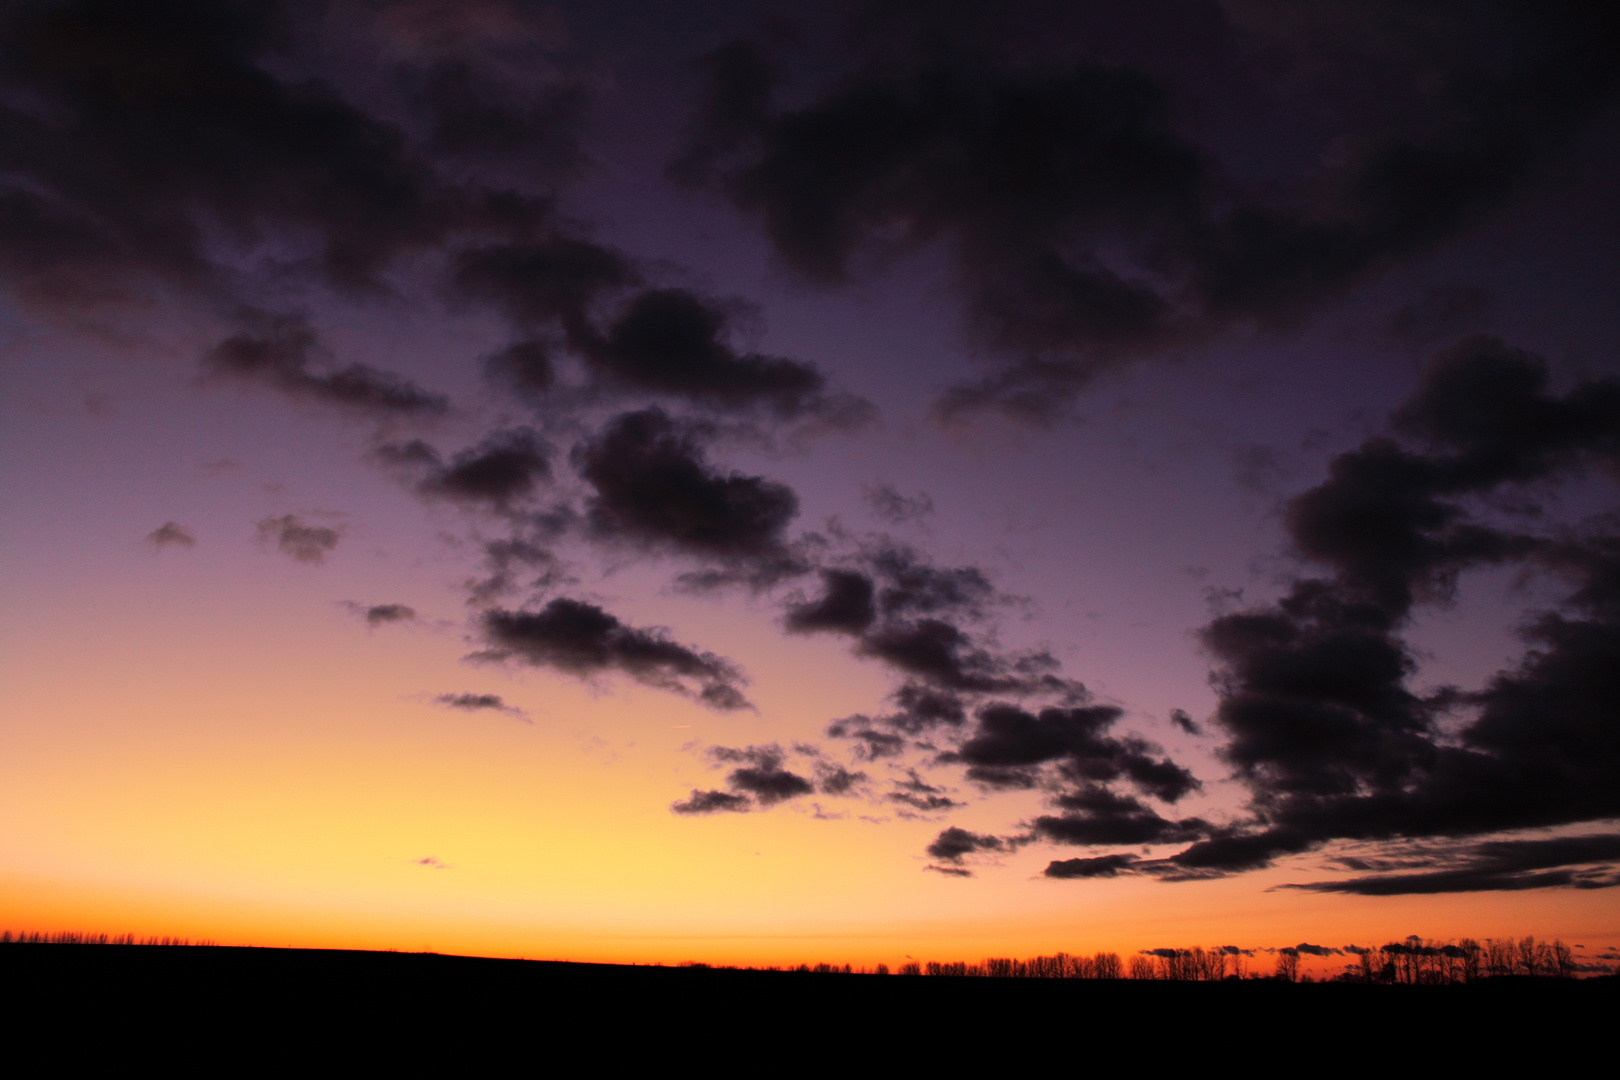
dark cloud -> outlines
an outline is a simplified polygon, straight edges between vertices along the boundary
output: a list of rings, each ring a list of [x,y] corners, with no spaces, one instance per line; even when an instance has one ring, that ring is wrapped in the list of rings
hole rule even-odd
[[[1000,702],[986,706],[978,712],[975,726],[955,750],[941,756],[941,760],[967,764],[967,777],[991,787],[1016,788],[1034,787],[1041,767],[1055,762],[1062,777],[1088,784],[1125,779],[1144,793],[1172,803],[1201,786],[1189,771],[1165,758],[1152,756],[1157,748],[1139,738],[1110,736],[1106,731],[1122,717],[1122,709],[1106,705],[1043,709],[1037,714]]]
[[[287,514],[279,517],[267,517],[257,522],[257,535],[261,542],[274,541],[280,551],[299,562],[317,565],[324,563],[326,556],[336,548],[340,540],[340,532],[332,528],[307,524],[294,514]]]
[[[1087,858],[1077,858],[1051,861],[1044,872],[1045,877],[1064,879],[1077,878],[1085,879],[1101,877],[1114,877],[1127,870],[1137,861],[1137,856],[1129,854],[1114,854]]]
[[[1578,529],[1536,534],[1519,531],[1536,516],[1493,514],[1491,500],[1508,491],[1534,506],[1550,495],[1552,484],[1620,461],[1620,382],[1590,379],[1556,395],[1544,361],[1490,338],[1469,338],[1435,356],[1412,399],[1392,416],[1392,431],[1334,459],[1326,482],[1291,501],[1286,515],[1290,534],[1301,554],[1333,571],[1330,577],[1301,579],[1273,606],[1222,615],[1202,630],[1202,641],[1216,661],[1217,724],[1227,738],[1219,752],[1253,792],[1254,822],[1194,846],[1171,861],[1214,870],[1246,869],[1329,840],[1466,835],[1603,820],[1619,814],[1620,696],[1604,659],[1620,651],[1620,544],[1608,519],[1594,519]],[[1447,600],[1463,570],[1506,563],[1546,572],[1570,587],[1561,607],[1532,616],[1519,629],[1529,648],[1522,660],[1473,691],[1450,689],[1422,698],[1407,687],[1418,661],[1403,637],[1417,606]],[[1413,878],[1322,884],[1328,891],[1446,891],[1463,888],[1523,888],[1522,881],[1577,884],[1576,872],[1544,866],[1538,878],[1482,864],[1441,868]]]
[[[1344,955],[1345,951],[1342,949],[1306,943],[1301,943],[1292,947],[1297,954],[1321,957],[1326,957],[1340,955]]]
[[[30,305],[71,313],[117,304],[130,311],[173,300],[213,314],[249,309],[241,328],[206,352],[207,371],[272,387],[292,396],[383,416],[433,416],[449,410],[446,398],[367,365],[333,365],[305,320],[252,309],[292,287],[354,296],[423,286],[454,302],[492,307],[510,322],[515,340],[486,363],[492,378],[532,399],[553,389],[560,349],[634,386],[729,407],[764,401],[777,413],[848,420],[848,397],[824,393],[821,376],[804,364],[732,351],[720,306],[674,289],[626,296],[644,277],[634,261],[555,217],[555,187],[579,174],[588,83],[548,57],[547,10],[514,6],[496,18],[500,32],[471,31],[492,8],[469,9],[465,19],[420,14],[429,9],[169,0],[134,6],[99,0],[43,2],[10,4],[0,21],[0,141],[9,169],[0,189],[0,286]]]
[[[810,366],[791,360],[735,351],[726,340],[727,314],[719,305],[680,288],[645,291],[633,298],[601,338],[590,341],[583,351],[588,360],[607,377],[630,389],[673,396],[737,410],[759,404],[767,405],[780,418],[791,418],[806,412],[820,399],[826,383],[822,375]]]
[[[891,731],[882,731],[875,728],[870,718],[858,714],[830,724],[826,732],[830,738],[847,739],[855,741],[855,755],[858,759],[872,761],[880,758],[897,756],[905,750],[907,743],[904,737]]]
[[[823,759],[820,749],[809,744],[794,744],[793,752],[813,758],[815,781],[785,767],[788,755],[778,743],[738,748],[719,746],[708,748],[707,755],[713,762],[737,766],[726,775],[730,793],[720,791],[694,792],[691,800],[674,804],[675,812],[684,814],[705,813],[717,810],[743,811],[769,808],[777,804],[817,792],[833,796],[853,795],[868,779],[865,774]],[[814,811],[818,818],[834,819],[840,815],[825,815],[817,804]]]
[[[775,421],[801,421],[789,435],[795,442],[816,434],[858,430],[877,418],[873,404],[846,392],[829,391],[824,375],[805,362],[738,349],[736,325],[746,306],[671,287],[633,290],[643,284],[643,272],[624,254],[548,228],[538,238],[466,247],[453,258],[452,296],[492,306],[506,316],[519,336],[510,345],[485,360],[485,373],[496,385],[541,408],[557,389],[573,390],[573,402],[651,395],[723,412],[757,414],[762,410]],[[559,350],[577,361],[583,383],[563,383],[559,378]]]
[[[452,708],[468,711],[491,710],[500,710],[506,707],[504,701],[500,696],[492,694],[461,693],[439,695],[434,699],[436,703]]]
[[[1421,444],[1416,450],[1384,436],[1332,460],[1329,480],[1288,504],[1289,533],[1302,555],[1333,568],[1350,586],[1390,611],[1403,615],[1412,601],[1449,590],[1461,568],[1525,557],[1533,541],[1472,520],[1463,501],[1505,485],[1537,482],[1592,460],[1614,460],[1620,449],[1620,384],[1607,379],[1584,383],[1562,397],[1548,394],[1549,374],[1544,360],[1490,337],[1469,337],[1434,356],[1414,397],[1391,418],[1394,430]]]
[[[996,591],[982,570],[973,566],[942,568],[933,565],[910,547],[886,544],[870,555],[869,560],[872,574],[883,583],[878,601],[886,616],[955,614],[969,618],[981,618],[985,613],[986,606],[996,598]]]
[[[836,796],[847,795],[854,792],[869,779],[865,772],[850,770],[843,766],[819,763],[816,772],[816,781],[818,790],[825,794]]]
[[[1338,881],[1324,881],[1289,887],[1309,891],[1374,896],[1442,894],[1481,891],[1519,891],[1531,889],[1568,887],[1577,883],[1574,874],[1568,870],[1512,875],[1480,873],[1469,870],[1454,870],[1408,875],[1386,875]],[[1605,887],[1620,884],[1618,878],[1603,883]]]
[[[902,712],[884,718],[885,723],[904,732],[915,734],[938,726],[958,727],[965,722],[968,713],[962,696],[907,682],[891,696]]]
[[[426,152],[435,160],[486,177],[521,185],[538,181],[555,183],[571,179],[583,169],[586,160],[578,144],[589,96],[581,80],[557,75],[544,57],[561,37],[545,28],[545,9],[527,12],[520,6],[449,5],[385,7],[378,20],[391,44],[409,55],[396,72],[411,119]]]
[[[1433,43],[1414,64],[1428,79],[1395,116],[1344,136],[1347,151],[1312,176],[1259,184],[1230,177],[1210,150],[1191,141],[1167,87],[1137,70],[1087,60],[1002,64],[973,38],[989,27],[916,34],[897,56],[892,28],[882,57],[792,108],[770,103],[779,69],[763,45],[733,42],[706,60],[712,79],[703,114],[673,170],[676,177],[721,189],[740,210],[758,217],[781,260],[812,282],[840,284],[864,261],[941,242],[951,251],[966,320],[984,342],[1019,359],[1014,366],[952,391],[940,404],[946,415],[990,408],[1038,424],[1056,418],[1098,369],[1132,356],[1198,340],[1234,322],[1285,326],[1370,275],[1436,246],[1513,192],[1614,95],[1613,28],[1589,7],[1502,8],[1470,19],[1475,35],[1515,42],[1506,65]]]
[[[789,602],[785,624],[794,631],[828,630],[852,635],[856,655],[879,660],[906,680],[891,696],[897,710],[880,716],[854,715],[828,725],[828,736],[855,742],[855,758],[868,761],[926,751],[921,767],[965,765],[967,778],[988,789],[1046,789],[1065,813],[1036,831],[1047,838],[1072,843],[1144,842],[1145,836],[1181,842],[1201,835],[1202,821],[1168,822],[1135,800],[1101,805],[1114,796],[1105,786],[1117,781],[1172,803],[1199,786],[1192,774],[1142,738],[1107,733],[1123,714],[1116,706],[1090,705],[1084,685],[1061,676],[1058,661],[1045,650],[1011,651],[995,647],[992,633],[981,630],[992,610],[1009,602],[977,567],[939,567],[914,550],[885,539],[860,551],[857,569],[822,570],[823,592],[818,599]],[[932,814],[962,805],[911,769],[908,780],[884,797],[913,811]],[[1030,710],[997,697],[1056,699],[1053,705]]]
[[[755,109],[760,124],[732,146],[752,152],[721,173],[722,182],[738,205],[761,215],[777,251],[798,271],[821,282],[844,280],[855,255],[873,244],[879,218],[891,243],[914,244],[944,234],[1015,273],[1029,256],[1052,250],[1040,242],[1023,251],[1019,225],[1058,226],[1067,213],[1151,212],[1159,201],[1191,203],[1202,178],[1203,162],[1167,133],[1165,105],[1157,88],[1132,72],[1083,69],[1064,77],[1022,79],[994,71],[937,69],[866,74],[797,112],[769,116]],[[1092,317],[1122,333],[1143,332],[1132,321],[1163,319],[1151,292],[1142,290],[1146,311],[1111,294]],[[1001,319],[1008,329],[1040,326],[1032,311]],[[1104,273],[1093,276],[1131,295],[1124,283]],[[1082,324],[1092,312],[1078,310],[1063,318]]]
[[[792,489],[761,477],[719,472],[709,464],[697,431],[656,408],[619,415],[595,438],[575,449],[575,464],[596,492],[588,503],[588,518],[593,534],[600,539],[699,556],[750,562],[767,570],[788,560],[782,534],[798,510],[798,500]]]
[[[751,795],[760,806],[767,807],[792,798],[813,793],[816,786],[809,780],[782,767],[786,756],[777,744],[751,746],[739,749],[723,747],[711,748],[710,755],[715,761],[740,764],[726,777],[732,789]]]
[[[1179,709],[1172,709],[1170,716],[1172,725],[1186,734],[1197,737],[1202,737],[1204,733],[1202,728],[1186,711]]]
[[[1201,880],[1265,866],[1275,857],[1304,850],[1309,842],[1277,833],[1254,835],[1194,818],[1166,822],[1135,799],[1103,789],[1065,793],[1054,802],[1072,808],[1066,814],[1037,819],[1035,834],[1051,841],[1087,845],[1131,843],[1194,843],[1169,857],[1152,859],[1126,853],[1053,862],[1047,876],[1066,877],[1145,875],[1164,881]]]
[[[915,549],[883,539],[854,558],[858,568],[822,569],[823,595],[817,600],[789,602],[785,623],[791,632],[829,631],[852,635],[856,654],[882,662],[908,680],[893,696],[901,711],[881,719],[883,723],[911,734],[939,724],[959,725],[966,716],[962,696],[1003,692],[1069,695],[1084,693],[1078,684],[1057,676],[1058,662],[1045,651],[1012,652],[986,647],[966,625],[985,621],[992,606],[1008,602],[978,567],[938,567]]]
[[[991,835],[979,834],[954,826],[942,831],[925,849],[928,855],[943,862],[960,863],[965,856],[981,852],[1002,852],[1008,850],[1009,844],[1001,838]]]
[[[1134,797],[1118,793],[1100,785],[1088,784],[1063,793],[1054,800],[1062,814],[1038,816],[1033,823],[1033,830],[1040,837],[1056,843],[1078,845],[1152,844],[1186,842],[1201,836],[1208,830],[1208,824],[1197,817],[1170,821]]]
[[[498,695],[487,693],[446,693],[434,696],[433,701],[440,706],[470,713],[492,711],[511,715],[528,723],[532,723],[522,710],[505,702],[503,698]]]
[[[167,521],[145,537],[145,542],[152,544],[158,551],[169,545],[175,545],[188,548],[194,547],[197,539],[190,530],[173,521]]]
[[[450,236],[487,227],[494,214],[487,193],[437,168],[446,148],[423,146],[400,127],[369,112],[311,70],[321,46],[306,38],[334,22],[302,19],[291,5],[177,0],[131,5],[104,0],[9,4],[0,24],[0,81],[6,104],[0,111],[0,135],[12,180],[0,197],[0,272],[11,290],[31,303],[60,308],[133,301],[167,289],[213,299],[239,281],[240,255],[259,260],[270,250],[280,268],[347,291],[381,289],[383,272],[402,256],[439,246]],[[417,408],[432,402],[401,395],[407,388],[350,368],[328,388],[337,401]]]
[[[901,790],[889,793],[886,797],[889,801],[899,803],[914,810],[924,813],[934,813],[957,808],[966,804],[947,796],[932,794],[922,794],[912,791]],[[903,817],[905,812],[901,811]]]
[[[441,415],[449,410],[447,398],[428,392],[394,375],[357,364],[331,371],[310,370],[311,361],[320,351],[316,332],[301,318],[290,316],[254,316],[254,328],[227,337],[203,354],[204,369],[216,375],[267,385],[293,397],[378,415],[424,416]]]
[[[496,306],[517,326],[531,332],[557,324],[571,344],[582,345],[595,337],[593,310],[601,298],[637,283],[640,273],[625,255],[586,240],[555,233],[531,240],[488,244],[466,248],[456,255],[452,278],[458,294]]]
[[[1416,395],[1393,416],[1395,428],[1451,453],[1442,476],[1455,491],[1538,479],[1559,469],[1595,458],[1613,461],[1620,453],[1620,383],[1611,378],[1580,382],[1561,396],[1549,393],[1551,378],[1546,362],[1535,354],[1507,346],[1500,338],[1475,335],[1435,355],[1426,369]]]
[[[518,660],[533,666],[547,667],[583,678],[610,671],[620,671],[645,684],[694,698],[707,706],[724,711],[752,708],[739,688],[747,682],[735,665],[717,655],[677,644],[661,630],[630,627],[601,608],[579,600],[557,598],[538,611],[492,609],[484,612],[477,621],[488,648],[473,655],[481,660]]]
[[[415,621],[418,615],[414,608],[398,603],[390,603],[367,606],[346,602],[343,606],[366,621],[369,626],[374,627],[394,623]]]
[[[1434,860],[1444,866],[1413,873],[1394,873],[1282,886],[1301,890],[1375,896],[1454,893],[1566,887],[1588,889],[1620,886],[1620,834],[1607,833],[1548,838],[1486,841],[1448,852]]]
[[[896,802],[915,810],[928,813],[956,808],[963,804],[946,796],[941,788],[922,779],[915,769],[908,769],[906,779],[894,782],[895,789],[885,797],[890,801]]]
[[[738,789],[752,794],[761,805],[767,806],[802,795],[809,794],[815,790],[811,782],[789,771],[777,769],[751,768],[736,769],[727,779]]]
[[[442,463],[434,449],[419,440],[399,446],[385,446],[377,452],[388,462],[425,469],[416,487],[422,494],[507,511],[513,502],[533,494],[537,488],[552,478],[546,443],[528,427],[493,432],[474,447],[456,454],[448,463]]]
[[[857,572],[840,570],[821,570],[824,592],[818,600],[789,606],[785,621],[787,629],[798,634],[824,631],[857,635],[868,628],[876,618],[873,583],[870,578]]]
[[[971,878],[975,876],[973,872],[965,867],[950,865],[943,865],[932,864],[924,866],[923,870],[939,873],[948,877]]]
[[[688,799],[672,803],[671,811],[683,815],[701,815],[725,811],[738,812],[747,811],[753,805],[747,797],[716,790],[699,791],[694,789]]]
[[[408,605],[396,604],[373,605],[365,610],[364,616],[368,624],[375,625],[394,622],[415,620],[416,616],[415,610]]]
[[[880,660],[906,675],[947,690],[975,692],[992,692],[1014,688],[1019,681],[1007,662],[974,644],[972,638],[957,627],[943,620],[927,619],[912,623],[884,626],[864,635],[856,648],[860,655]]]
[[[1227,664],[1221,674],[1225,690],[1215,719],[1228,737],[1219,753],[1245,777],[1279,793],[1328,795],[1355,793],[1364,778],[1393,784],[1403,779],[1430,747],[1427,737],[1432,711],[1403,685],[1414,664],[1406,648],[1393,636],[1389,614],[1373,605],[1346,601],[1325,582],[1300,583],[1274,610],[1246,612],[1220,617],[1203,630],[1204,645]]]
[[[769,53],[752,42],[734,41],[699,59],[694,66],[708,77],[704,104],[689,133],[685,149],[669,167],[668,174],[677,182],[692,185],[713,180],[717,162],[750,140],[770,121],[771,99],[781,71]]]
[[[1298,830],[1286,827],[1247,831],[1238,826],[1222,829],[1212,829],[1208,838],[1198,841],[1166,860],[1164,865],[1177,867],[1195,874],[1203,873],[1218,874],[1257,869],[1265,866],[1279,856],[1303,852],[1313,845],[1311,838]]]

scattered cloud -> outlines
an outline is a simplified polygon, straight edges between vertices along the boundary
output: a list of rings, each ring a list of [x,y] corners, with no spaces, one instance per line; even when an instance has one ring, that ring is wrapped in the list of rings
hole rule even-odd
[[[487,648],[472,655],[474,659],[490,661],[512,660],[584,678],[617,670],[647,685],[688,696],[713,709],[728,711],[752,708],[740,688],[747,683],[738,667],[717,655],[675,643],[662,628],[634,628],[599,607],[580,600],[556,598],[537,611],[489,609],[477,619]]]
[[[1280,886],[1286,889],[1371,896],[1415,895],[1556,888],[1596,889],[1620,886],[1620,834],[1602,833],[1539,839],[1513,839],[1484,841],[1438,854],[1425,861],[1430,868],[1413,872],[1385,873],[1346,879],[1333,879]]]
[[[279,517],[267,517],[257,522],[257,534],[261,543],[273,542],[282,553],[297,561],[319,566],[338,545],[341,535],[338,530],[328,527],[308,524],[294,514],[286,514]]]
[[[191,549],[197,543],[194,533],[189,529],[173,521],[167,521],[146,536],[145,541],[150,544],[158,551],[167,546],[177,546]]]
[[[780,802],[812,793],[816,787],[809,779],[783,768],[784,755],[780,746],[772,744],[765,746],[750,746],[739,749],[715,747],[708,752],[716,762],[730,763],[740,765],[728,774],[727,780],[735,791],[749,794],[762,807],[768,807]]]
[[[447,413],[450,405],[444,396],[430,393],[397,376],[358,364],[336,369],[314,369],[311,362],[322,353],[316,332],[299,316],[252,313],[247,317],[253,328],[226,337],[203,354],[204,369],[215,376],[262,384],[293,397],[378,416],[435,416]]]
[[[513,716],[527,723],[532,722],[523,710],[506,703],[501,696],[490,693],[460,692],[462,693],[442,693],[433,698],[434,703],[443,707],[471,713],[489,711],[498,712]]]
[[[552,479],[548,447],[535,431],[524,427],[491,432],[477,445],[453,456],[448,462],[443,462],[438,451],[424,440],[383,444],[372,455],[383,463],[403,470],[414,477],[415,490],[424,497],[445,499],[471,505],[482,505],[498,511],[509,511],[515,503],[528,497]]]
[[[1114,854],[1094,857],[1050,861],[1043,875],[1050,878],[1067,879],[1077,878],[1086,879],[1102,877],[1111,878],[1128,871],[1137,860],[1136,856],[1129,854]]]
[[[701,791],[694,789],[688,799],[675,802],[670,806],[674,813],[687,816],[704,815],[719,812],[744,812],[752,808],[753,804],[747,796],[715,790],[707,790]]]
[[[362,619],[372,628],[395,623],[413,622],[417,620],[418,614],[415,609],[405,604],[393,603],[366,605],[350,601],[343,601],[338,605],[353,615]]]
[[[677,421],[662,410],[655,408],[619,415],[597,437],[575,450],[577,466],[594,490],[587,512],[592,534],[600,540],[729,561],[750,562],[767,568],[791,560],[784,549],[784,529],[798,512],[798,497],[787,486],[759,477],[719,471],[708,463],[699,427]]]

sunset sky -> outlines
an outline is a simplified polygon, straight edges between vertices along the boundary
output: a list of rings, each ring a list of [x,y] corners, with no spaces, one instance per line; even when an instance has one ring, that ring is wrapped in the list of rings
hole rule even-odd
[[[1306,942],[1332,949],[1422,937],[1560,936],[1593,971],[1620,951],[1620,73],[1614,27],[1593,4],[1210,0],[863,3],[439,0],[9,2],[0,11],[0,929],[169,933],[236,944],[415,949],[588,961],[859,964],[1230,944],[1255,952]]]

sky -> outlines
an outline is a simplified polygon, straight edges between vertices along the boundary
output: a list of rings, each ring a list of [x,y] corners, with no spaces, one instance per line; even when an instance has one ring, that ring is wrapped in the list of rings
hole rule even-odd
[[[10,2],[0,12],[0,922],[14,929],[176,934],[240,944],[412,949],[620,962],[869,963],[1228,944],[1250,950],[1532,934],[1577,943],[1588,966],[1620,960],[1620,503],[1620,83],[1614,27],[1586,3],[1151,0],[1145,3],[198,2]]]

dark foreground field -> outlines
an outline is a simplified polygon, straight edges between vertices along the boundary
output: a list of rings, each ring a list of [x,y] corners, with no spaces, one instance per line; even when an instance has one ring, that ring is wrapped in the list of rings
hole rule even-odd
[[[632,1060],[745,1072],[825,1071],[892,1062],[1029,1063],[1066,1060],[1075,1072],[1102,1065],[1201,1070],[1222,1061],[1307,1068],[1347,1056],[1366,1068],[1381,1060],[1457,1060],[1538,1047],[1532,1054],[1556,1053],[1606,1025],[1620,999],[1618,980],[1492,980],[1469,986],[1426,987],[1248,982],[1202,983],[879,976],[594,965],[392,953],[204,947],[21,945],[0,948],[0,985],[6,1030],[24,1044],[56,1046],[64,1061],[77,1055],[191,1058],[219,1064],[278,1059],[452,1059],[464,1063],[516,1055],[559,1066]]]

